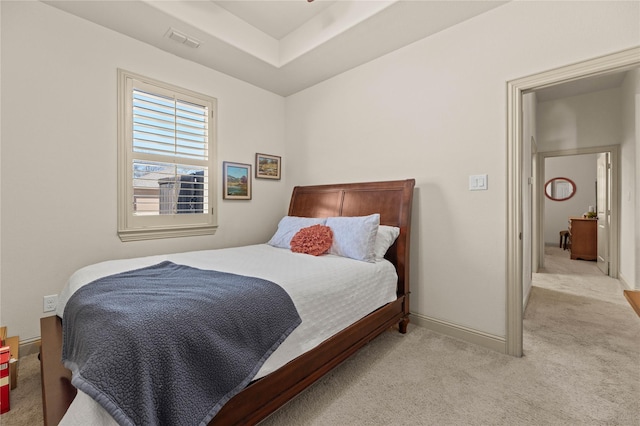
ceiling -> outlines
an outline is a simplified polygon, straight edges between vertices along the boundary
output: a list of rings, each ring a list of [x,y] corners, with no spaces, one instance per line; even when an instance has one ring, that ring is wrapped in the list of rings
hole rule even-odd
[[[332,5],[337,1],[321,0],[311,2],[295,0],[273,1],[249,1],[245,0],[225,1],[218,1],[211,0],[216,4],[261,31],[277,40],[280,40],[300,27],[315,16],[319,14]]]
[[[134,38],[176,55],[229,75],[280,95],[287,96],[499,6],[507,1],[447,0],[372,1],[364,0],[317,0],[310,2],[303,0],[287,0],[283,1],[257,0],[216,1],[212,0],[83,0],[40,0],[47,4]]]

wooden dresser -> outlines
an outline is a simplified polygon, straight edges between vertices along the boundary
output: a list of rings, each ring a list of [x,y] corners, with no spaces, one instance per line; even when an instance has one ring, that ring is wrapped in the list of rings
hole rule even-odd
[[[569,217],[569,226],[571,259],[593,260],[597,260],[597,220],[578,217]]]

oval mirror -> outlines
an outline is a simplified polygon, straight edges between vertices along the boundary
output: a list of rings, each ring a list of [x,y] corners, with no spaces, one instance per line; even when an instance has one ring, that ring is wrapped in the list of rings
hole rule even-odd
[[[546,182],[545,187],[545,193],[546,197],[552,200],[557,201],[562,201],[570,199],[574,195],[576,191],[576,186],[574,182],[570,179],[563,177],[557,177],[550,180]]]

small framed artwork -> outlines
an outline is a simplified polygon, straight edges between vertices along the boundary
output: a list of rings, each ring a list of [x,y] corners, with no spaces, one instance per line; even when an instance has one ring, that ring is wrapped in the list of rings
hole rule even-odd
[[[228,162],[224,161],[223,164],[223,199],[240,200],[250,200],[252,192],[251,183],[251,165],[247,164]]]
[[[257,153],[256,154],[255,168],[256,172],[256,178],[265,179],[274,179],[279,180],[281,177],[281,157],[279,156]]]

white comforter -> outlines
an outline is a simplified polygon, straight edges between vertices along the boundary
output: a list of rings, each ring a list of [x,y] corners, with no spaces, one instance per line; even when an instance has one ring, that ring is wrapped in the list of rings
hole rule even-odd
[[[314,256],[296,253],[264,244],[241,247],[154,256],[103,262],[82,268],[72,275],[59,297],[57,314],[62,317],[66,303],[73,293],[82,286],[102,277],[155,264],[165,260],[202,269],[208,269],[262,278],[276,283],[285,289],[292,299],[303,322],[280,346],[265,363],[255,377],[260,378],[272,372],[381,306],[396,299],[397,276],[393,265],[385,260],[369,263],[332,255]],[[60,425],[112,425],[116,423],[98,404],[85,394],[79,392]]]

